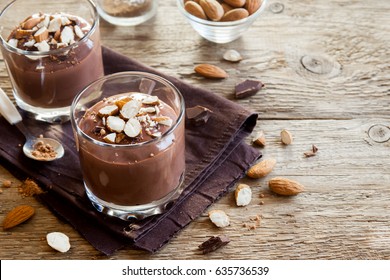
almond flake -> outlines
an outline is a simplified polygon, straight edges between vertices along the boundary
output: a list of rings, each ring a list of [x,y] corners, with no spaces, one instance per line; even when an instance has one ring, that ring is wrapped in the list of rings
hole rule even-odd
[[[47,234],[46,238],[49,246],[58,251],[63,253],[67,252],[70,248],[71,246],[69,241],[69,237],[63,233],[59,232],[52,232],[48,234]]]
[[[109,105],[102,108],[98,111],[98,113],[100,117],[104,117],[111,116],[117,114],[119,110],[117,106],[115,105]]]
[[[42,21],[38,24],[37,25],[38,28],[46,27],[47,28],[50,22],[50,17],[48,16],[46,16],[43,21]]]
[[[158,96],[150,96],[146,97],[146,98],[142,100],[142,103],[146,105],[157,105],[159,104],[159,100]]]
[[[142,129],[142,127],[139,121],[135,118],[130,118],[126,123],[125,128],[124,126],[124,131],[126,135],[132,138],[136,137],[141,133]]]
[[[81,39],[82,38],[84,37],[84,33],[78,25],[75,25],[74,27],[74,31],[77,37]]]
[[[242,60],[242,56],[241,55],[238,51],[231,49],[229,50],[227,50],[223,55],[224,60],[232,62],[237,62]]]
[[[226,213],[224,211],[220,210],[213,210],[208,213],[208,214],[211,221],[213,223],[218,227],[225,227],[229,225],[230,224],[230,220]]]
[[[63,26],[71,24],[71,22],[68,17],[64,16],[61,17],[61,22]]]
[[[8,43],[10,45],[15,48],[16,48],[18,44],[18,40],[17,39],[13,39],[13,38],[9,40]]]
[[[159,124],[161,124],[169,127],[172,126],[173,121],[172,120],[172,119],[166,116],[159,116],[161,117],[156,117],[151,119]]]
[[[150,136],[154,138],[157,138],[162,136],[162,133],[159,131],[154,131],[156,130],[151,131],[150,129],[145,129],[146,133]]]
[[[120,108],[118,109],[122,109],[123,106],[127,103],[133,99],[130,97],[125,97],[123,98],[122,98],[116,101],[115,104]]]
[[[56,17],[52,19],[49,24],[48,29],[49,32],[55,32],[59,30],[60,30],[61,26],[62,26],[61,19],[58,17]]]
[[[43,42],[40,42],[33,45],[38,48],[38,50],[42,52],[46,52],[50,50],[50,45],[45,41],[41,41]]]
[[[115,133],[111,133],[107,135],[103,138],[104,141],[108,143],[114,144],[116,139],[116,133],[114,132]]]
[[[135,117],[138,113],[141,107],[141,105],[139,101],[135,100],[132,100],[123,105],[123,106],[120,112],[121,116],[125,119],[129,119]]]
[[[139,111],[140,116],[141,115],[150,113],[154,113],[156,112],[156,108],[154,107],[143,107],[145,108],[141,108]]]
[[[46,27],[45,26],[41,27],[36,33],[35,31],[34,38],[38,43],[45,40],[49,37],[49,33]]]
[[[61,32],[61,37],[60,35],[61,41],[61,42],[67,44],[67,45],[71,44],[75,42],[74,40],[75,38],[74,33],[72,27],[66,26],[65,26]]]
[[[33,47],[36,42],[33,38],[32,40],[28,41],[25,43],[24,42],[24,46],[29,47]]]
[[[125,121],[119,117],[115,116],[109,116],[106,121],[107,127],[110,131],[114,132],[118,132],[118,133],[122,132],[125,126]]]

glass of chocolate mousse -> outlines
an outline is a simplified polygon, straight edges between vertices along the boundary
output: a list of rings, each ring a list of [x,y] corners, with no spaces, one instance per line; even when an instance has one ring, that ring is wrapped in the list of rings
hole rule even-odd
[[[161,77],[152,74],[140,72],[122,72],[103,77],[89,85],[75,98],[71,107],[71,119],[83,174],[84,183],[87,195],[94,206],[98,211],[127,220],[135,218],[140,219],[162,213],[178,198],[183,189],[183,183],[185,168],[185,156],[184,101],[178,89],[168,81]]]
[[[52,123],[61,123],[70,119],[70,106],[75,96],[88,84],[104,75],[99,30],[99,19],[96,7],[92,1],[84,0],[43,1],[15,0],[8,4],[0,13],[0,46],[12,85],[15,99],[18,106],[36,119]]]

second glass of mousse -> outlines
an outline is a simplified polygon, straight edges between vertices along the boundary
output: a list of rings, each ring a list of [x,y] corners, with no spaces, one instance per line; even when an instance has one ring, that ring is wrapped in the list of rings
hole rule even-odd
[[[171,202],[175,201],[182,191],[185,168],[184,101],[179,91],[168,81],[156,75],[140,72],[123,72],[106,76],[96,81],[83,90],[75,99],[72,105],[72,111],[71,118],[77,144],[86,192],[92,203],[98,211],[127,220],[133,218],[141,219],[146,217],[164,212]]]
[[[63,122],[69,120],[70,106],[75,96],[88,84],[104,75],[99,30],[99,19],[96,7],[92,1],[86,0],[45,1],[16,0],[7,5],[0,13],[0,46],[12,84],[14,96],[19,107],[37,119],[49,122]]]

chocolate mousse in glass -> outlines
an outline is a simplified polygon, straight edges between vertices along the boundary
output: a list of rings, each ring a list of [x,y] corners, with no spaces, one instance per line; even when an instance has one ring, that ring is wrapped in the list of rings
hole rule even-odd
[[[4,60],[12,83],[14,96],[19,107],[37,119],[49,122],[63,122],[69,120],[70,106],[75,96],[88,84],[104,75],[99,30],[99,18],[93,1],[84,0],[44,1],[16,0],[7,5],[0,13],[0,45]]]
[[[176,200],[182,191],[185,168],[184,101],[179,91],[169,82],[161,77],[152,74],[140,72],[123,72],[104,77],[94,82],[84,89],[75,99],[71,108],[71,118],[80,159],[86,193],[94,206],[98,211],[127,220],[133,218],[140,219],[164,212],[171,203]]]

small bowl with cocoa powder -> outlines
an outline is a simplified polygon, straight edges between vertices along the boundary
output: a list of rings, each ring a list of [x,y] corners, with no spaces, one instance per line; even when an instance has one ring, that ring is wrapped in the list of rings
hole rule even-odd
[[[212,42],[219,43],[228,43],[237,39],[242,36],[260,15],[265,8],[267,0],[225,0],[221,1],[213,0],[177,0],[177,5],[180,11],[190,24],[194,30],[198,32],[200,36]]]

